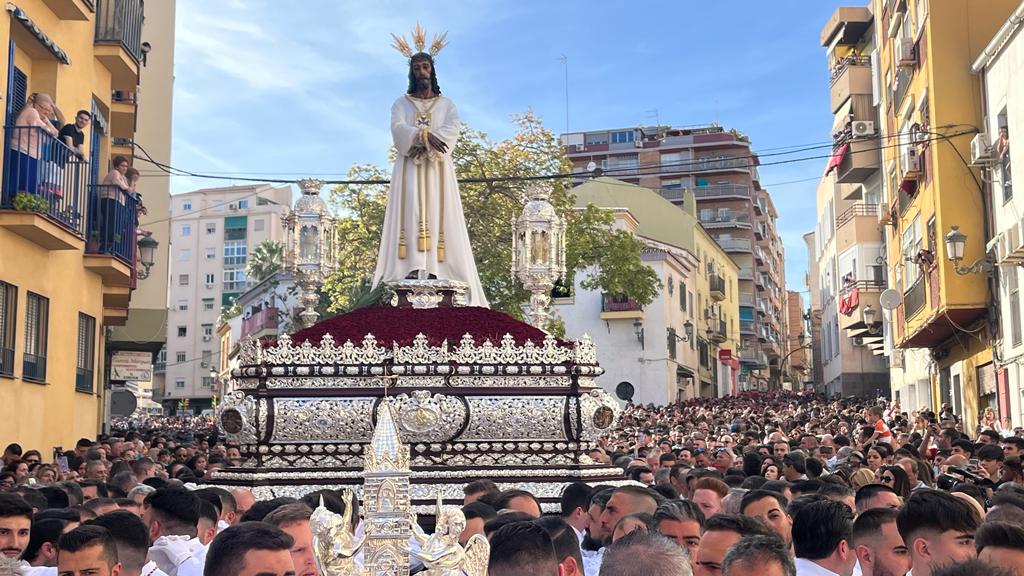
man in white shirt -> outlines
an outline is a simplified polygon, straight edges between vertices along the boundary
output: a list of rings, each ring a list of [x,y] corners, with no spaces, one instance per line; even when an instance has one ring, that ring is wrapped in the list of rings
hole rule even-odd
[[[149,563],[142,570],[146,574],[154,565],[169,576],[201,576],[203,572],[207,549],[197,537],[197,526],[199,519],[199,498],[189,491],[182,488],[161,488],[150,494],[144,499],[142,520],[147,526],[152,544],[148,553]]]
[[[797,576],[793,558],[789,554],[789,550],[777,537],[753,535],[744,537],[731,547],[725,557],[722,564],[722,576]]]
[[[913,493],[899,513],[896,524],[910,554],[912,567],[907,576],[930,576],[941,568],[976,557],[974,534],[982,522],[975,509],[965,502],[944,491],[929,489],[923,489]]]
[[[138,516],[126,510],[119,510],[90,520],[84,524],[100,526],[106,529],[112,538],[117,549],[118,559],[121,566],[120,576],[164,576],[163,572],[151,565],[149,572],[144,572],[143,569],[147,562],[147,555],[150,544],[146,526]]]
[[[799,510],[793,519],[792,536],[796,559],[795,563],[797,576],[852,576],[857,559],[852,546],[853,514],[848,506],[840,502],[828,500],[810,503]]]

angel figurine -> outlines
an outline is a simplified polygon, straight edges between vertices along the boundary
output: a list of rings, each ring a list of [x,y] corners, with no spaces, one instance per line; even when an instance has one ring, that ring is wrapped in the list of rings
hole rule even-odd
[[[366,533],[356,539],[351,530],[352,504],[352,491],[344,490],[342,496],[345,505],[343,514],[338,515],[325,508],[322,495],[318,506],[310,518],[310,527],[313,538],[313,546],[318,567],[323,576],[357,576],[361,570],[355,560],[355,556],[365,541]]]
[[[414,551],[413,555],[422,561],[427,570],[421,573],[424,576],[486,576],[489,557],[489,543],[483,535],[475,534],[469,539],[464,548],[459,542],[459,538],[466,526],[466,520],[462,510],[454,507],[442,508],[440,493],[438,491],[436,509],[436,528],[434,534],[427,536],[413,517],[411,522],[414,538],[420,547],[420,551]]]

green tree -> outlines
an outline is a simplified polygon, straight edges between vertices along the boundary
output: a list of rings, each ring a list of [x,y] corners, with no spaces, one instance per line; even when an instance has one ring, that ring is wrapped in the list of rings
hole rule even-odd
[[[250,256],[247,263],[246,272],[247,277],[257,283],[261,282],[275,273],[281,270],[283,261],[284,247],[281,242],[269,240],[265,240],[258,245]]]
[[[452,154],[459,179],[489,179],[485,182],[463,182],[460,186],[463,207],[480,278],[491,307],[520,318],[529,294],[510,273],[512,224],[521,212],[530,182],[520,179],[524,177],[570,172],[571,165],[555,135],[545,127],[536,115],[530,111],[512,118],[517,130],[510,139],[494,142],[481,132],[465,127]],[[612,230],[612,213],[590,206],[581,210],[574,209],[574,198],[566,180],[545,180],[552,188],[550,200],[560,214],[567,219],[567,275],[570,280],[580,273],[585,275],[581,282],[584,287],[627,296],[644,305],[654,300],[660,287],[656,274],[639,260],[643,243],[626,232]],[[349,310],[358,295],[365,296],[364,282],[373,274],[388,192],[386,185],[340,185],[332,190],[330,200],[339,215],[338,230],[341,244],[340,269],[327,283],[334,310]],[[349,178],[355,180],[388,178],[384,171],[374,166],[358,165],[349,170]]]

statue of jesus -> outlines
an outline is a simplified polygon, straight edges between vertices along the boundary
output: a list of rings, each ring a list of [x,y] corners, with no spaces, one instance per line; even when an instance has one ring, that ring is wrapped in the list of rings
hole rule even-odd
[[[433,57],[445,46],[445,35],[435,36],[429,52],[424,52],[426,36],[418,24],[413,39],[418,52],[414,54],[405,39],[395,37],[395,47],[409,58],[409,86],[407,92],[394,103],[391,110],[391,129],[397,156],[391,181],[376,269],[373,284],[412,278],[438,278],[464,282],[468,285],[467,303],[472,306],[487,306],[470,245],[451,153],[455,147],[462,124],[454,103],[442,95],[437,80]]]

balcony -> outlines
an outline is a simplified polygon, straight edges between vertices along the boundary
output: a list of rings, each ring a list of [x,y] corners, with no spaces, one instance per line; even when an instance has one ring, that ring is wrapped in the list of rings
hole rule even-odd
[[[752,267],[741,267],[738,272],[738,279],[742,281],[749,281],[753,280],[754,274]]]
[[[755,326],[753,320],[740,320],[740,333],[744,335],[755,335]]]
[[[840,329],[865,329],[862,312],[867,306],[871,307],[880,319],[882,309],[879,302],[880,293],[886,288],[885,282],[877,280],[859,280],[845,283],[837,298],[837,304],[842,311],[844,302],[849,303],[855,289],[857,305],[849,314],[839,313],[838,317]]]
[[[879,209],[879,206],[875,204],[858,203],[853,205],[836,217],[836,229],[841,228],[852,222],[858,217],[870,217],[872,222],[877,221]]]
[[[763,265],[765,260],[764,252],[760,246],[755,246],[753,250],[754,256],[757,263]]]
[[[754,307],[754,298],[753,294],[747,293],[743,293],[739,295],[739,305],[743,307]]]
[[[137,102],[135,92],[116,90],[112,92],[110,109],[111,113],[111,134],[116,137],[129,139],[134,135],[136,128],[136,122]]]
[[[908,289],[904,292],[904,306],[905,318],[908,320],[914,316],[923,309],[925,305],[926,283],[923,275]]]
[[[751,219],[749,213],[730,212],[720,212],[707,217],[701,216],[700,220],[705,229],[734,228],[738,228],[751,229]]]
[[[761,197],[757,197],[753,203],[753,207],[756,215],[762,215],[768,212],[766,199]]]
[[[87,21],[92,13],[92,4],[91,0],[44,0],[44,2],[59,20],[68,20]]]
[[[852,57],[841,58],[832,69],[832,73],[830,93],[831,110],[833,114],[837,113],[845,102],[853,95],[872,95],[872,80],[870,58],[864,57]]]
[[[644,315],[642,307],[636,302],[628,297],[616,296],[605,294],[602,298],[602,306],[600,318],[604,320],[623,319],[643,319]]]
[[[88,232],[86,253],[112,256],[129,265],[134,264],[137,214],[140,204],[138,195],[133,192],[125,192],[115,185],[89,185],[89,216],[87,228]]]
[[[111,84],[114,89],[132,91],[138,83],[139,65],[143,58],[141,34],[144,15],[143,0],[96,0],[95,57],[111,72]]]
[[[242,323],[241,338],[251,337],[256,339],[269,334],[277,335],[279,310],[275,307],[266,307],[254,313],[249,317],[243,319]]]
[[[728,328],[727,324],[725,320],[713,318],[709,320],[708,337],[711,342],[717,344],[723,343],[727,340]]]
[[[837,181],[841,184],[860,184],[866,182],[879,168],[881,164],[881,156],[877,139],[871,138],[853,139],[848,142],[849,146],[837,168]]]
[[[717,157],[709,157],[699,158],[689,164],[690,169],[684,170],[688,172],[712,172],[737,170],[742,171],[749,171],[751,166],[751,159],[744,157],[715,156]]]
[[[710,298],[716,302],[724,300],[726,298],[725,289],[725,282],[723,277],[717,274],[712,274],[709,279]]]
[[[750,186],[738,184],[713,184],[715,185],[698,186],[694,188],[695,195],[698,200],[716,198],[752,198],[752,191]]]
[[[2,190],[0,196],[0,225],[49,250],[80,250],[85,233],[85,190],[86,162],[78,158],[72,150],[40,127],[7,127],[5,129],[5,151]]]
[[[768,360],[766,355],[759,345],[757,346],[749,346],[749,348],[739,351],[739,358],[740,362],[755,370],[760,369],[768,368]]]
[[[834,44],[839,45],[856,45],[870,26],[873,19],[871,11],[866,7],[838,7],[823,28],[820,37],[820,43],[824,48]]]
[[[752,243],[750,239],[742,238],[724,238],[716,240],[720,247],[727,252],[751,252],[752,248]]]

